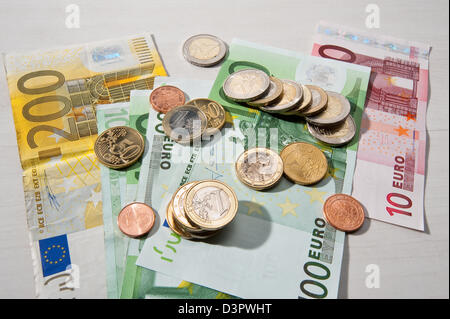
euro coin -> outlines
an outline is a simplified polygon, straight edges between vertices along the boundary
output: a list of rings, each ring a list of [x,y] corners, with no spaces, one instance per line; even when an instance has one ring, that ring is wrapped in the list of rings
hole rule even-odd
[[[243,69],[245,70],[240,70],[233,73],[228,76],[223,85],[223,90],[225,95],[230,99],[234,101],[241,102],[246,102],[258,99],[265,94],[265,93],[269,88],[270,84],[270,80],[268,75],[264,72],[256,69]]]
[[[302,111],[307,109],[310,105],[312,100],[312,95],[310,90],[306,85],[302,85],[303,92],[303,96],[301,102],[297,105],[299,106],[290,111],[284,112],[283,113],[283,114],[288,115],[299,115]]]
[[[149,99],[152,106],[157,112],[166,113],[172,109],[185,103],[185,96],[183,91],[174,86],[167,85],[154,89],[150,95]]]
[[[236,174],[241,182],[249,187],[258,190],[266,189],[275,185],[280,179],[283,173],[283,162],[280,156],[275,152],[266,148],[252,148],[242,153],[238,158],[235,165]]]
[[[99,162],[110,168],[119,169],[127,167],[135,163],[142,156],[145,146],[144,139],[138,131],[132,128],[125,126],[117,126],[108,129],[101,133],[97,138],[94,145],[94,150]]]
[[[329,197],[325,202],[323,208],[323,213],[325,218],[330,225],[339,230],[346,232],[352,232],[357,230],[363,225],[365,217],[363,206],[356,199],[351,196],[344,194],[336,194]]]
[[[185,144],[197,139],[200,138],[205,131],[207,126],[207,116],[198,108],[191,105],[184,105],[175,108],[168,112],[164,117],[162,123],[165,134],[173,140],[179,143]]]
[[[351,115],[348,115],[344,122],[332,127],[320,127],[307,123],[308,130],[313,137],[322,142],[329,145],[334,146],[340,146],[344,145],[348,143],[352,140],[355,135],[356,131],[356,126],[354,121]]]
[[[265,94],[258,99],[256,100],[247,102],[247,104],[251,106],[258,107],[265,106],[274,103],[281,95],[283,91],[283,82],[280,80],[274,77],[270,77],[270,84],[269,88]]]
[[[191,182],[180,187],[174,194],[172,200],[173,214],[175,219],[179,226],[183,228],[189,232],[202,232],[202,229],[196,225],[191,223],[187,218],[185,214],[185,204],[186,194],[188,190],[194,186],[197,182]]]
[[[282,79],[283,85],[283,91],[280,99],[276,103],[265,106],[260,107],[261,110],[272,113],[280,113],[288,111],[296,107],[302,98],[303,94],[302,86],[296,82],[291,80]]]
[[[281,151],[280,155],[283,160],[284,166],[284,172],[289,179],[298,184],[305,185],[311,185],[317,183],[326,175],[328,168],[327,159],[321,150],[312,144],[301,142],[296,142],[288,145]]]
[[[227,185],[221,182],[213,180],[205,180],[199,182],[190,189],[187,193],[185,203],[185,212],[190,222],[195,224],[204,230],[209,230],[211,231],[223,228],[233,220],[237,212],[238,206],[238,201],[235,192]]]
[[[335,92],[326,91],[327,95],[327,106],[325,110],[316,115],[306,117],[306,121],[316,126],[322,126],[322,127],[335,125],[344,121],[350,113],[351,109],[350,103],[347,98],[340,94]]]
[[[191,37],[184,42],[183,49],[183,55],[186,60],[190,63],[197,66],[206,67],[212,66],[218,64],[225,56],[227,52],[227,48],[226,44],[222,40],[215,36],[207,34],[200,34]]]
[[[177,225],[174,218],[174,212],[172,204],[172,202],[170,202],[167,207],[166,210],[166,219],[169,226],[173,232],[174,232],[183,238],[188,239],[192,239],[193,237],[187,232]]]
[[[205,98],[200,98],[189,101],[185,104],[192,105],[198,108],[206,115],[207,119],[207,125],[206,129],[204,133],[206,135],[213,135],[222,128],[225,123],[225,111],[222,105],[215,101]]]
[[[306,85],[309,90],[311,91],[312,99],[310,106],[298,113],[302,116],[306,117],[315,115],[323,111],[327,106],[328,97],[325,91],[319,87],[318,86],[310,85]]]
[[[150,231],[154,224],[155,218],[155,214],[152,208],[144,203],[135,202],[127,205],[120,211],[117,221],[119,229],[125,234],[130,237],[140,237],[146,234]]]

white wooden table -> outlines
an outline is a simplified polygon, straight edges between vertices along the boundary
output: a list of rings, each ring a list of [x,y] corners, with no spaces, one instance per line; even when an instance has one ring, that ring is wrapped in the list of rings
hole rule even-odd
[[[199,33],[213,33],[228,42],[234,37],[287,49],[309,53],[316,24],[319,19],[366,30],[366,7],[370,2],[354,0],[348,1],[318,0],[314,1],[258,0],[253,1],[233,0],[222,1],[206,0],[176,1],[172,0],[112,1],[67,0],[39,1],[0,0],[0,52],[20,51],[66,45],[117,37],[144,31],[153,32],[160,53],[171,76],[213,80],[218,68],[205,69],[192,66],[183,59],[181,52],[182,43],[191,35]],[[418,232],[373,220],[365,223],[363,230],[347,237],[342,270],[339,297],[344,298],[449,298],[449,149],[449,75],[449,18],[447,1],[421,1],[411,0],[391,1],[377,0],[376,4],[380,10],[380,27],[371,32],[427,43],[433,46],[430,61],[430,97],[427,116],[427,160],[425,202],[426,232]],[[10,101],[4,72],[0,72],[0,194],[0,298],[34,298],[34,288],[31,256],[27,230],[20,167]],[[80,10],[80,28],[66,28],[66,6],[74,3]],[[380,271],[380,288],[366,287],[366,266],[376,264]]]

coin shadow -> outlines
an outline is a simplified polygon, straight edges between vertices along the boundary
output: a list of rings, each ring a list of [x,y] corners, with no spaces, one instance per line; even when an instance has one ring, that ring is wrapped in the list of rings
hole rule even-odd
[[[221,246],[241,248],[241,249],[252,250],[262,246],[266,242],[270,235],[272,227],[270,215],[265,207],[252,201],[240,200],[239,205],[240,210],[234,220],[217,234],[203,241],[209,244]],[[248,215],[249,212],[252,215]]]
[[[270,194],[280,193],[283,192],[292,187],[296,184],[293,182],[284,175],[280,178],[280,181],[273,187],[265,190],[261,190],[261,192],[262,192]]]

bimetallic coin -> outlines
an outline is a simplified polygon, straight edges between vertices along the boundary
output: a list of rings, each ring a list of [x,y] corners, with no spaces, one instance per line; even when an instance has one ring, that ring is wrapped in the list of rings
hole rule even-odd
[[[327,95],[327,106],[325,110],[318,114],[314,116],[310,116],[306,117],[306,121],[316,126],[330,126],[335,125],[344,121],[350,113],[351,107],[349,102],[347,98],[340,94],[335,92],[326,91]]]
[[[138,131],[132,128],[125,126],[116,126],[106,130],[97,137],[94,146],[95,153],[99,161],[107,167],[115,169],[119,169],[127,167],[133,164],[142,156],[145,145],[144,139]]]
[[[317,183],[326,175],[328,168],[327,159],[321,150],[312,144],[300,142],[296,142],[288,145],[281,151],[280,155],[283,160],[284,166],[284,172],[290,180],[298,184],[305,185],[309,185]]]
[[[356,126],[354,121],[351,115],[349,115],[344,122],[332,127],[320,127],[312,125],[307,123],[309,133],[320,141],[329,145],[334,146],[340,146],[348,143],[352,140],[355,135],[356,131]]]
[[[324,217],[330,225],[339,230],[346,232],[351,232],[359,229],[362,225],[365,219],[364,210],[361,204],[354,198],[348,195],[342,194],[336,194],[329,197],[325,202],[323,208]]]
[[[183,54],[185,59],[192,64],[197,66],[206,67],[212,66],[220,62],[225,56],[227,51],[227,47],[225,43],[220,39],[212,35],[206,34],[200,34],[191,37],[184,42],[183,49]]]
[[[183,228],[188,232],[202,232],[202,229],[196,225],[191,223],[187,218],[185,214],[184,203],[185,203],[186,195],[187,191],[194,186],[198,182],[191,182],[180,187],[174,194],[172,200],[172,205],[173,209],[174,217],[179,226]]]
[[[183,91],[174,86],[166,85],[155,89],[152,92],[149,99],[152,106],[157,112],[166,113],[172,109],[185,103],[185,96]]]
[[[138,237],[142,236],[146,234],[150,231],[154,224],[155,218],[155,214],[152,208],[144,203],[135,202],[127,205],[120,211],[117,222],[120,230],[125,234],[130,237]]]
[[[198,108],[191,105],[185,105],[174,108],[164,116],[162,123],[164,131],[170,138],[180,143],[188,143],[201,137],[205,131],[207,126],[207,116]]]
[[[189,101],[185,104],[192,105],[198,108],[206,115],[207,119],[207,126],[204,134],[211,135],[215,133],[222,128],[225,123],[225,111],[221,104],[212,100],[205,98],[200,98]]]
[[[274,77],[270,77],[270,84],[269,88],[265,94],[258,99],[256,100],[247,102],[248,105],[258,107],[265,106],[273,103],[279,98],[280,98],[283,91],[283,82],[280,80]]]
[[[312,99],[310,106],[302,111],[303,112],[299,112],[301,116],[312,116],[317,114],[323,111],[327,106],[328,97],[325,91],[319,87],[318,86],[310,85],[306,85],[309,90],[311,91]]]
[[[257,99],[264,95],[269,88],[270,84],[270,80],[268,75],[264,72],[256,69],[243,69],[245,70],[240,70],[233,73],[228,76],[223,85],[223,90],[225,95],[232,100],[239,102],[246,102]]]
[[[302,100],[301,101],[296,108],[290,111],[284,112],[281,114],[290,115],[299,115],[300,112],[307,109],[310,105],[312,101],[312,96],[311,92],[307,86],[302,84],[303,94]]]
[[[169,226],[173,232],[174,232],[183,238],[188,239],[192,239],[193,237],[186,231],[179,227],[175,221],[174,214],[173,205],[172,207],[172,202],[170,202],[167,207],[166,210],[166,219]]]
[[[244,184],[254,189],[260,190],[269,188],[275,185],[280,179],[283,173],[283,162],[280,156],[275,152],[266,148],[252,148],[242,153],[238,158],[235,165],[236,173],[240,181]]]
[[[201,181],[192,187],[187,193],[185,201],[185,212],[190,222],[195,224],[205,230],[217,230],[224,227],[233,220],[237,212],[238,206],[238,201],[235,192],[227,185],[221,182],[213,180],[207,180],[205,181]]]
[[[303,94],[302,86],[296,82],[291,80],[282,79],[283,85],[283,92],[280,99],[276,103],[265,106],[260,107],[261,110],[268,112],[275,113],[279,113],[288,111],[296,107],[302,98]]]

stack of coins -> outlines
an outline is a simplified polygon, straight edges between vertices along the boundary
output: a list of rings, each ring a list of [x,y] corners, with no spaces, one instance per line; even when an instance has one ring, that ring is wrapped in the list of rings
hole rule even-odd
[[[310,134],[320,141],[333,146],[340,146],[349,143],[355,135],[356,127],[353,119],[350,114],[351,108],[350,104],[346,97],[336,92],[326,91],[316,85],[304,85],[291,80],[277,78],[269,76],[263,71],[255,69],[245,69],[234,72],[228,76],[223,85],[223,93],[231,100],[243,103],[269,113],[278,113],[287,116],[299,116],[305,118]]]
[[[162,123],[165,134],[175,141],[182,144],[188,144],[200,138],[205,135],[209,136],[219,132],[225,123],[225,111],[221,104],[206,98],[196,98],[182,105],[175,106],[168,111],[164,117]]]
[[[238,201],[235,193],[232,188],[224,183],[214,180],[203,180],[186,184],[182,186],[176,191],[167,207],[166,214],[166,219],[171,229],[177,234],[186,239],[206,239],[216,234],[233,220],[237,212],[238,206]]]

